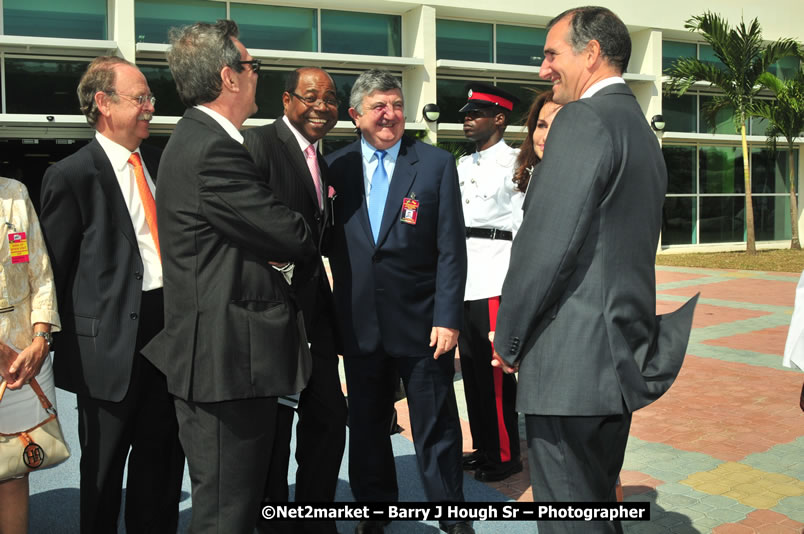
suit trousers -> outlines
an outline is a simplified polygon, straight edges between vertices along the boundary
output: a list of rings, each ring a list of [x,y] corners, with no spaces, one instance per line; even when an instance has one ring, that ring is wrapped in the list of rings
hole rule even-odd
[[[176,398],[175,403],[179,427],[179,436],[187,457],[192,487],[192,515],[188,532],[192,534],[252,534],[257,522],[269,467],[275,430],[277,401],[276,396],[209,403],[198,403]]]
[[[552,416],[526,415],[526,429],[530,470],[534,502],[616,502],[615,487],[623,462],[631,421],[631,413],[605,416]],[[539,534],[564,533],[623,533],[621,522],[548,521],[538,521]]]
[[[501,369],[491,366],[493,349],[488,337],[489,332],[494,330],[500,297],[464,302],[464,328],[459,339],[459,354],[473,448],[484,454],[491,465],[520,459],[520,444],[518,420],[516,409],[517,382],[514,375],[504,373]]]
[[[351,488],[356,501],[394,502],[398,500],[397,478],[389,430],[394,410],[394,398],[399,376],[402,380],[406,391],[414,444],[418,466],[427,499],[432,502],[463,502],[463,474],[461,464],[462,437],[453,384],[454,370],[454,351],[442,354],[437,361],[430,357],[393,357],[381,351],[368,355],[344,357],[348,395],[350,436],[349,443],[349,475]]]
[[[140,320],[129,390],[121,402],[94,399],[84,395],[77,396],[81,453],[80,468],[80,521],[82,534],[116,532],[121,501],[123,473],[128,457],[128,472],[125,497],[125,523],[127,532],[150,533],[175,533],[178,525],[178,509],[184,466],[184,456],[179,443],[177,423],[172,399],[167,390],[166,379],[139,351],[162,327],[163,319],[161,289],[143,293],[140,310]]]
[[[299,419],[296,429],[296,460],[298,467],[296,474],[295,502],[334,502],[345,443],[347,410],[338,371],[339,358],[336,352],[332,329],[322,314],[311,335],[312,372],[308,384],[301,393],[297,411]],[[287,502],[289,498],[288,471],[291,451],[290,446],[294,409],[279,403],[277,410],[277,425],[265,494],[265,502]],[[258,522],[258,532],[263,533],[289,534],[294,532],[337,533],[335,521],[268,521],[261,518]]]

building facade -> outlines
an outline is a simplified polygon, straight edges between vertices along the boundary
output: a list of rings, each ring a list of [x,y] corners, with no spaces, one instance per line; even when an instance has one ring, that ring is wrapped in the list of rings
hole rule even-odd
[[[240,25],[241,39],[253,56],[263,60],[257,97],[260,110],[245,126],[264,124],[280,116],[283,81],[286,72],[300,66],[323,66],[334,76],[342,103],[338,125],[326,140],[325,150],[354,139],[353,126],[347,115],[349,90],[358,73],[370,67],[389,68],[401,78],[407,109],[406,129],[457,152],[470,149],[463,138],[460,109],[466,98],[465,83],[478,80],[503,86],[524,100],[515,113],[523,118],[533,94],[548,87],[538,76],[548,20],[577,3],[563,0],[546,3],[510,0],[503,6],[480,0],[437,0],[428,3],[384,0],[322,0],[317,2],[249,0],[0,0],[0,173],[22,179],[38,199],[38,184],[47,165],[71,153],[94,134],[81,117],[75,93],[77,82],[88,62],[97,55],[117,54],[136,63],[145,74],[157,99],[151,142],[163,144],[183,111],[165,60],[169,27],[230,17]],[[742,154],[739,137],[728,112],[709,125],[699,111],[714,92],[706,86],[696,87],[681,99],[664,95],[664,70],[676,58],[689,56],[716,62],[711,50],[697,35],[684,30],[684,22],[705,9],[696,0],[656,1],[607,0],[604,4],[622,17],[631,32],[633,53],[625,79],[636,95],[647,119],[662,113],[667,124],[661,139],[670,177],[664,212],[662,248],[668,250],[709,247],[740,248],[745,239]],[[786,148],[773,153],[767,149],[764,122],[755,120],[750,124],[749,143],[757,241],[766,246],[784,246],[790,242],[789,197],[786,186],[788,158]],[[797,38],[804,7],[800,0],[775,0],[772,8],[755,1],[711,0],[705,7],[733,23],[758,17],[766,39]],[[437,103],[442,112],[438,123],[425,121],[421,110],[427,103]],[[773,66],[777,74],[784,77],[800,67],[796,59]],[[522,126],[510,126],[506,138],[516,146],[524,137]],[[795,149],[797,177],[803,164],[800,148]]]

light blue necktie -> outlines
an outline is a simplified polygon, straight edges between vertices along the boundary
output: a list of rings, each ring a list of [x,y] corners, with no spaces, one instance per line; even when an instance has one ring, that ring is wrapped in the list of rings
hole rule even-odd
[[[384,166],[383,159],[386,154],[382,149],[375,152],[378,161],[378,165],[373,174],[369,196],[369,217],[373,236],[375,243],[377,242],[387,196],[389,185],[389,181],[387,173]]]

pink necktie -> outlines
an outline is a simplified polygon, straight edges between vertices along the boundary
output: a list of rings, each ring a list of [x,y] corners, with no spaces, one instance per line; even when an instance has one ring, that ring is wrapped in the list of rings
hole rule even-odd
[[[315,146],[311,144],[305,150],[306,159],[307,165],[313,178],[314,183],[319,206],[320,209],[323,209],[322,194],[322,188],[320,172],[317,160],[317,156]]]

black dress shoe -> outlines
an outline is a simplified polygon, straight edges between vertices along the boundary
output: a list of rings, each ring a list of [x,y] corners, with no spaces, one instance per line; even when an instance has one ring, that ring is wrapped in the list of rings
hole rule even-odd
[[[493,482],[503,480],[523,470],[523,466],[521,460],[510,460],[512,461],[495,464],[487,464],[478,468],[475,473],[475,479],[484,482]]]
[[[449,534],[475,534],[475,530],[473,528],[469,523],[465,522],[461,522],[459,523],[452,524],[445,527],[441,527],[441,530]]]
[[[391,521],[365,520],[361,520],[358,524],[355,530],[355,534],[384,534],[384,526],[388,525]]]
[[[488,463],[487,459],[484,453],[478,450],[471,453],[464,453],[462,459],[462,466],[464,470],[473,470],[479,467]]]

